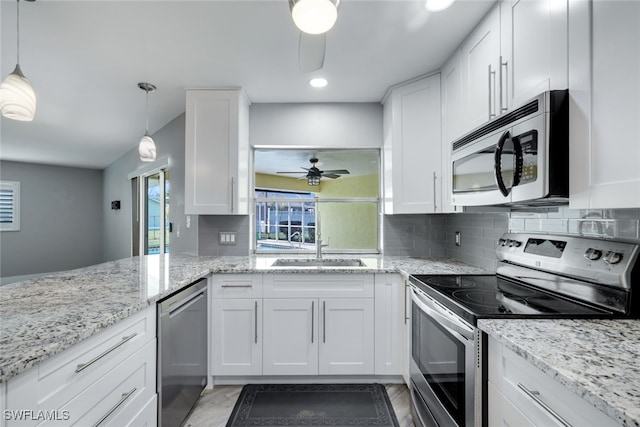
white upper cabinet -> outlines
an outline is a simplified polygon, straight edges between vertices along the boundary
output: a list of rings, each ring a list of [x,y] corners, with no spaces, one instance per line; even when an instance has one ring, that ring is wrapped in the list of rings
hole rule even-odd
[[[385,214],[426,213],[441,212],[441,98],[440,75],[436,74],[393,89],[384,104],[384,141],[383,150],[384,172],[384,210]]]
[[[187,90],[186,95],[185,166],[185,213],[211,215],[248,214],[249,176],[249,145],[248,130],[249,102],[242,90],[238,89],[228,90],[208,89],[204,90]]]
[[[452,143],[455,139],[461,136],[463,132],[462,117],[462,84],[461,49],[457,49],[441,70],[442,98],[442,178],[441,182],[442,194],[442,207],[441,212],[454,212],[457,210],[463,210],[461,206],[457,207],[453,205],[451,201],[452,193],[452,182],[451,163]]]
[[[463,44],[461,49],[462,79],[462,99],[463,123],[464,133],[486,122],[499,114],[498,89],[499,85],[498,76],[500,65],[500,8],[498,4],[482,21]]]
[[[481,22],[461,46],[462,84],[462,134],[469,131],[504,113],[520,106],[529,99],[547,90],[568,88],[568,47],[567,0],[502,0]]]
[[[593,208],[640,208],[640,1],[578,1],[570,3],[569,13],[570,43],[569,72],[570,116],[570,208],[578,209]]]
[[[500,83],[499,94],[499,104],[503,112],[520,106],[528,100],[547,90],[568,88],[568,26],[567,21],[568,5],[566,0],[503,0],[501,4],[501,67],[498,74]]]

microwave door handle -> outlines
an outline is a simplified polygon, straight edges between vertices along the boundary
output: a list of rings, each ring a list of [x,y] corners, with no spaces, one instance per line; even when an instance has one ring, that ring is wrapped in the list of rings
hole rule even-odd
[[[515,184],[515,180],[508,188],[505,183],[502,174],[502,157],[504,150],[506,141],[512,140],[509,131],[505,131],[500,138],[496,146],[494,153],[494,176],[496,183],[497,187],[504,197],[507,197],[510,193],[512,188]],[[516,165],[519,163],[516,159]],[[516,172],[514,169],[514,174]],[[519,177],[518,180],[519,183]]]

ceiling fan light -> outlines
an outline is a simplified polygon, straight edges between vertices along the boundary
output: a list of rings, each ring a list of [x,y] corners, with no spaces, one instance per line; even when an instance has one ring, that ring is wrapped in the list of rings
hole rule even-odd
[[[27,78],[22,74],[19,63],[13,72],[7,76],[0,85],[0,110],[3,116],[10,119],[21,121],[33,121],[36,109],[36,98],[35,93]]]
[[[453,4],[455,0],[426,0],[425,7],[428,11],[434,12],[438,12],[444,10],[448,8]]]
[[[330,0],[299,0],[293,5],[291,13],[295,24],[303,32],[311,34],[321,34],[331,30],[337,19],[337,6]]]
[[[144,162],[151,162],[156,160],[156,146],[154,141],[151,137],[147,132],[141,139],[138,146],[138,151],[140,160]]]
[[[314,175],[306,177],[308,178],[308,185],[311,186],[319,186],[320,184],[320,176]]]

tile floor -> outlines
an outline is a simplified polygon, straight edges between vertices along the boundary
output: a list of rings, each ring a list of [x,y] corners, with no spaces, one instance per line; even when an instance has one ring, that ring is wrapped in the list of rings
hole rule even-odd
[[[224,427],[232,411],[241,390],[243,386],[228,386],[216,385],[213,390],[205,390],[201,398],[190,416],[184,424],[185,427]],[[386,389],[399,422],[400,427],[414,427],[411,417],[409,407],[409,392],[407,388],[404,384],[387,384]]]

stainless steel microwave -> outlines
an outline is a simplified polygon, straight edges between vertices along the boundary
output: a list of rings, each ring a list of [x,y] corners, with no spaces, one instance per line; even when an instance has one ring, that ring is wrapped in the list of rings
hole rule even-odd
[[[527,205],[538,206],[564,204],[568,203],[569,177],[569,137],[568,90],[556,90],[544,92],[511,112],[500,116],[463,136],[452,143],[452,204],[460,206],[515,205]]]

